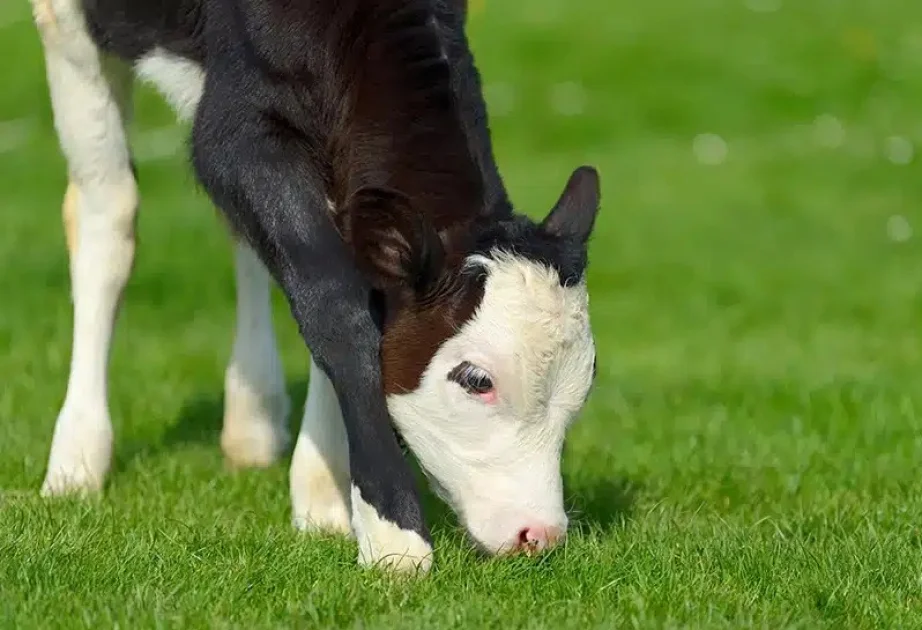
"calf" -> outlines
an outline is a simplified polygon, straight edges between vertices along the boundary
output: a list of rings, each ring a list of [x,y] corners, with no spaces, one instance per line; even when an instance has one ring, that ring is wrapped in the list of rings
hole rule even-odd
[[[411,473],[392,430],[400,432],[439,495],[454,508],[475,543],[490,553],[549,548],[565,534],[560,458],[565,432],[587,397],[596,370],[585,280],[587,245],[599,204],[598,177],[592,168],[576,169],[554,208],[540,224],[514,212],[494,163],[478,76],[464,34],[465,5],[454,0],[31,0],[44,48],[56,129],[70,172],[64,208],[74,301],[74,342],[66,398],[57,420],[43,492],[48,495],[100,489],[109,468],[113,440],[107,400],[107,358],[120,295],[133,265],[138,191],[126,137],[132,71],[157,85],[181,116],[192,120],[191,154],[194,173],[236,234],[237,332],[227,378],[222,450],[233,463],[266,466],[286,448],[288,404],[269,314],[269,282],[280,284],[312,358],[309,392],[291,469],[293,520],[300,529],[352,532],[359,542],[359,561],[401,570],[431,566],[431,543]]]

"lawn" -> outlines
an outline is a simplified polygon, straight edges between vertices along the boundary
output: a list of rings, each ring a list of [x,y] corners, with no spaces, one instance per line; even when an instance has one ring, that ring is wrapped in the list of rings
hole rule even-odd
[[[564,472],[573,525],[567,545],[540,559],[485,560],[472,553],[445,512],[429,499],[438,557],[435,573],[415,584],[390,580],[356,567],[354,543],[300,537],[290,528],[286,462],[261,472],[227,473],[218,447],[223,375],[232,336],[234,287],[228,239],[185,164],[182,131],[150,89],[139,92],[134,141],[143,196],[138,263],[126,295],[112,359],[111,398],[117,457],[105,494],[97,500],[46,502],[38,497],[56,412],[63,398],[69,358],[71,313],[60,205],[66,181],[51,122],[41,52],[25,0],[0,3],[0,49],[5,60],[0,101],[0,625],[12,628],[198,627],[529,628],[702,627],[823,628],[922,627],[922,246],[922,182],[913,148],[922,145],[922,5],[908,0],[662,0],[541,0],[476,2],[469,29],[486,85],[500,167],[518,207],[537,217],[550,207],[573,166],[591,162],[601,171],[604,203],[590,256],[591,306],[600,362],[597,386],[565,449]],[[294,402],[302,402],[308,361],[283,302],[276,294],[277,324]]]

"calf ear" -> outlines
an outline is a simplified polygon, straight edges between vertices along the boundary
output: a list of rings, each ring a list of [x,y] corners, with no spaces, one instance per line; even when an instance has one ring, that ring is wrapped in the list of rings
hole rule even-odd
[[[548,233],[556,236],[572,238],[582,244],[586,243],[593,229],[600,203],[600,185],[598,172],[593,167],[583,166],[578,168],[572,173],[562,194],[554,207],[540,226]]]
[[[353,194],[337,218],[344,239],[351,245],[359,267],[378,290],[408,289],[422,294],[441,273],[444,256],[442,243],[431,222],[413,208],[408,198],[396,190],[366,187]]]

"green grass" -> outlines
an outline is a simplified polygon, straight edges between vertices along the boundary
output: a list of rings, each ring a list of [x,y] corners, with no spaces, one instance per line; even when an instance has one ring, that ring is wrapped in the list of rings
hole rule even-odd
[[[102,499],[43,503],[37,495],[68,368],[71,320],[67,268],[59,210],[66,175],[52,130],[40,49],[23,0],[0,4],[0,45],[5,59],[0,97],[0,547],[0,621],[4,627],[230,627],[503,628],[721,627],[808,628],[922,627],[922,362],[922,247],[922,183],[917,160],[905,163],[905,142],[922,143],[922,6],[908,0],[749,0],[765,13],[731,0],[563,0],[493,1],[471,18],[471,35],[493,106],[497,155],[516,203],[534,216],[549,208],[573,166],[595,163],[603,175],[604,205],[591,254],[592,313],[599,352],[598,385],[565,450],[566,488],[575,523],[568,545],[539,560],[486,561],[471,553],[444,513],[430,503],[438,556],[436,572],[419,583],[399,583],[358,569],[350,542],[304,539],[289,529],[286,462],[266,472],[226,473],[218,447],[222,373],[230,351],[234,292],[228,240],[207,201],[196,191],[183,159],[164,152],[182,138],[165,107],[145,89],[139,99],[136,142],[143,195],[138,263],[126,297],[112,362],[112,411],[117,433],[116,465]],[[306,358],[281,299],[277,299],[279,330],[295,402],[303,400]],[[694,138],[703,133],[719,134],[728,150],[718,165],[696,160]]]

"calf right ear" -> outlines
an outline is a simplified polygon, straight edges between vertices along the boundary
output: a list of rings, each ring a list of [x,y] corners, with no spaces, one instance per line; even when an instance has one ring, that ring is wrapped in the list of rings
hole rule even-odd
[[[556,236],[573,238],[582,245],[586,244],[592,232],[599,209],[601,192],[598,172],[594,167],[582,166],[572,173],[563,192],[555,206],[542,223],[543,230]]]
[[[444,257],[443,245],[431,222],[414,209],[409,199],[400,192],[384,188],[364,187],[355,192],[346,204],[338,218],[343,238],[351,244],[357,264],[377,290],[410,290],[417,294],[423,294],[441,274]]]

